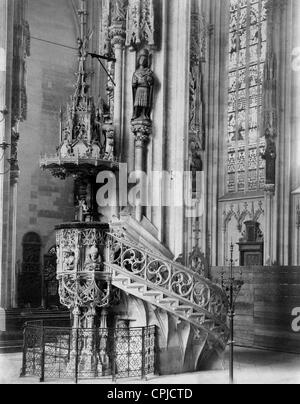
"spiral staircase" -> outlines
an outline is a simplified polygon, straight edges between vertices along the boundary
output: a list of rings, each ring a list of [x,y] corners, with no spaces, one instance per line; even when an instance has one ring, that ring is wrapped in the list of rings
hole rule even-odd
[[[207,341],[218,351],[224,351],[228,340],[229,332],[226,322],[227,318],[228,303],[226,295],[221,288],[207,279],[187,268],[165,257],[158,252],[153,252],[140,243],[136,242],[124,232],[110,233],[108,237],[108,258],[106,264],[107,268],[112,274],[112,285],[126,293],[153,305],[189,323],[200,336],[206,336]]]

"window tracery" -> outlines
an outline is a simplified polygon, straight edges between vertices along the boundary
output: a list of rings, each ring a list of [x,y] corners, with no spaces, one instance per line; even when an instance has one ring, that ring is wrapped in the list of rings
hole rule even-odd
[[[267,0],[230,0],[229,50],[228,110],[227,149],[227,192],[231,193],[263,190],[265,183],[265,163],[262,157],[265,149],[265,139],[260,129],[261,121],[263,82],[267,45]]]

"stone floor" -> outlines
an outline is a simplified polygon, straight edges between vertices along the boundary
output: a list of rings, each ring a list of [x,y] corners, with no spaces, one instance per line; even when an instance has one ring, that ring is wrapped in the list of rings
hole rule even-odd
[[[296,355],[266,351],[242,348],[236,348],[235,355],[235,380],[236,384],[300,384],[300,355]],[[228,384],[228,354],[226,354],[222,370],[207,371],[191,374],[187,374],[157,377],[153,377],[143,383],[154,384]],[[0,384],[39,384],[38,378],[19,378],[22,359],[22,354],[2,354],[0,357]],[[107,380],[83,381],[78,382],[81,384],[110,384],[112,380],[106,379]],[[119,380],[116,384],[141,384],[140,380]],[[46,380],[46,384],[61,383],[68,383],[64,381],[54,381]]]

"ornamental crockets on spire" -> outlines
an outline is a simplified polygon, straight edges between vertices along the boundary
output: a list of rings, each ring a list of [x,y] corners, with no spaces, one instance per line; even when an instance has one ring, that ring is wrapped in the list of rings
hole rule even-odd
[[[153,0],[129,0],[128,12],[127,16],[126,39],[126,45],[131,47],[132,51],[141,46],[155,47],[155,39],[154,16],[154,11]]]
[[[86,65],[89,54],[89,42],[92,34],[87,32],[87,22],[86,1],[81,1],[82,6],[79,12],[81,30],[80,28],[81,35],[78,41],[78,68],[74,94],[71,98],[71,102],[67,106],[65,120],[61,111],[59,142],[56,155],[52,156],[44,156],[41,160],[41,166],[51,170],[53,175],[63,179],[67,176],[82,173],[85,175],[92,175],[97,174],[102,166],[113,167],[116,165],[116,160],[114,153],[113,141],[110,123],[112,118],[105,113],[103,103],[96,108],[93,98],[90,96],[88,80],[89,76]]]
[[[266,169],[265,188],[267,192],[275,193],[276,171],[276,160],[277,156],[276,147],[276,141],[278,134],[278,121],[277,98],[277,60],[274,48],[274,30],[277,25],[275,19],[277,14],[277,10],[283,6],[285,2],[278,0],[268,1],[266,6],[268,21],[268,28],[267,37],[268,39],[266,60],[264,70],[264,81],[263,114],[263,134],[266,140],[266,147],[265,152],[262,156],[266,161]]]
[[[189,145],[192,171],[202,171],[202,163],[201,152],[203,152],[205,148],[205,126],[204,117],[205,113],[203,95],[203,82],[202,65],[205,61],[206,55],[206,50],[207,38],[209,34],[209,28],[204,15],[203,15],[198,7],[198,2],[193,1],[192,5],[191,22],[191,33],[190,56],[190,105],[189,140]]]
[[[103,0],[102,3],[101,37],[102,47],[102,54],[111,54],[111,47],[116,41],[121,42],[125,41],[126,46],[129,46],[131,50],[137,50],[145,46],[152,48],[156,46],[155,39],[155,21],[153,0]]]

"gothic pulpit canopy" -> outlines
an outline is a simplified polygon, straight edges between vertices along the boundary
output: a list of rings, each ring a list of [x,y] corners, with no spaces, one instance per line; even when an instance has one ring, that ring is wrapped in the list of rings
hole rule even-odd
[[[79,12],[81,24],[81,37],[77,40],[78,50],[78,69],[76,74],[77,78],[75,85],[75,90],[70,102],[67,106],[65,115],[61,108],[60,115],[60,120],[59,143],[55,154],[42,156],[40,163],[42,168],[50,170],[54,176],[59,177],[63,179],[70,175],[81,173],[88,175],[95,175],[103,169],[118,169],[118,160],[115,155],[114,144],[114,130],[113,119],[105,113],[103,102],[96,105],[93,98],[90,94],[90,86],[88,82],[89,74],[86,67],[87,59],[91,54],[89,51],[89,42],[92,34],[87,32],[87,11]],[[84,10],[86,10],[86,2],[83,3]]]

